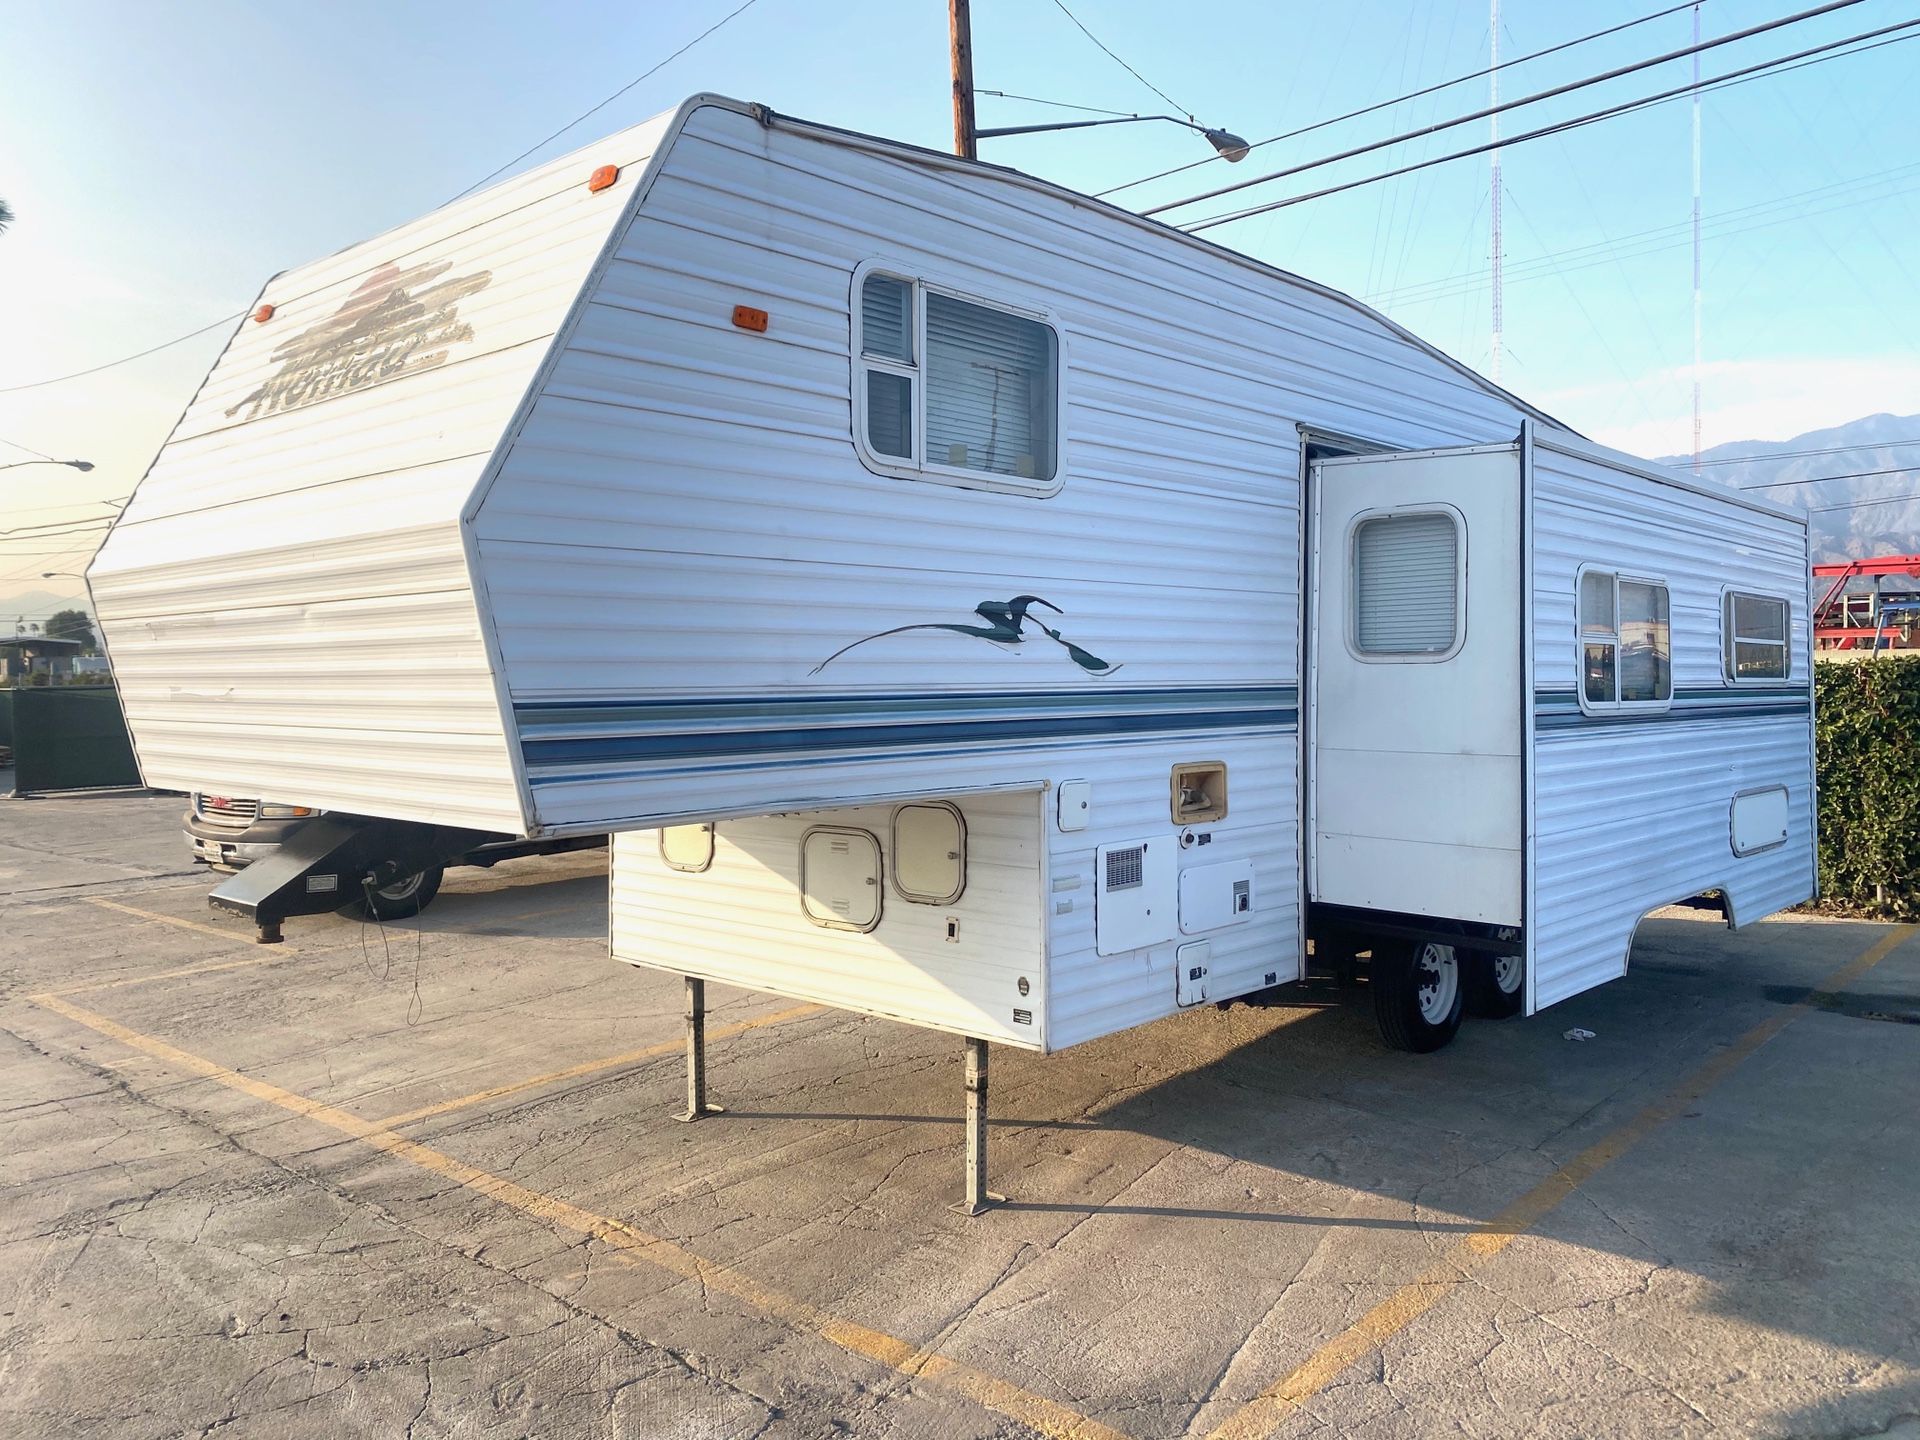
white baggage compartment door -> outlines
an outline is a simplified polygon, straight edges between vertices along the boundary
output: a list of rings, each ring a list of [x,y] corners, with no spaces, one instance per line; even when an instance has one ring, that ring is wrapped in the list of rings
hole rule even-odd
[[[1309,894],[1317,902],[1505,925],[1522,923],[1523,887],[1521,484],[1517,445],[1340,458],[1314,464],[1312,652],[1309,685],[1311,742],[1308,796]]]

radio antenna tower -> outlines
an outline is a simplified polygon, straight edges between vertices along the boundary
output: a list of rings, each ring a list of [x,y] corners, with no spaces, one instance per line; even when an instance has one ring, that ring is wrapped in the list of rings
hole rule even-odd
[[[1701,152],[1700,57],[1700,7],[1697,2],[1692,9],[1692,36],[1695,49],[1692,59],[1692,253],[1692,320],[1693,342],[1692,399],[1693,470],[1697,476],[1701,467],[1702,437],[1702,321]]]
[[[1491,0],[1490,34],[1491,38],[1490,103],[1496,112],[1490,117],[1490,139],[1495,143],[1490,152],[1490,250],[1491,276],[1491,378],[1498,385],[1502,379],[1504,338],[1503,308],[1502,197],[1501,155],[1498,143],[1500,136],[1499,103],[1500,0]]]

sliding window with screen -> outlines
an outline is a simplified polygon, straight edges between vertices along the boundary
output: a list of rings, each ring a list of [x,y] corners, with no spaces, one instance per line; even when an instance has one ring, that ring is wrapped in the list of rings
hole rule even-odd
[[[1057,328],[1042,315],[991,304],[903,274],[875,268],[856,275],[854,314],[854,442],[865,464],[882,473],[965,486],[1046,495],[1058,490],[1060,473],[1061,347]]]
[[[1670,595],[1665,581],[1627,577],[1610,571],[1582,568],[1578,580],[1578,645],[1583,677],[1579,694],[1581,709],[1591,712],[1637,708],[1666,707],[1672,700]]]

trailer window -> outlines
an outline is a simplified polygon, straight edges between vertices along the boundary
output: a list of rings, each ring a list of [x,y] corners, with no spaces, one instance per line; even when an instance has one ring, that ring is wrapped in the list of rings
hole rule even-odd
[[[660,852],[664,862],[672,869],[689,873],[702,873],[711,866],[715,851],[715,826],[711,823],[664,827],[659,833]]]
[[[1451,510],[1428,510],[1365,516],[1353,528],[1351,546],[1352,587],[1350,641],[1359,656],[1407,660],[1439,660],[1456,652],[1460,641],[1460,592],[1464,563],[1460,520]]]
[[[1609,571],[1585,570],[1578,580],[1578,639],[1582,676],[1580,702],[1588,710],[1669,703],[1672,695],[1670,602],[1668,587],[1662,582],[1623,578]]]
[[[1785,599],[1730,591],[1723,598],[1723,657],[1725,678],[1731,682],[1786,679],[1789,674],[1788,603]]]
[[[1041,320],[950,293],[914,279],[872,271],[860,281],[856,341],[856,438],[870,466],[891,473],[1051,494],[1058,471],[1059,343],[1053,327]]]

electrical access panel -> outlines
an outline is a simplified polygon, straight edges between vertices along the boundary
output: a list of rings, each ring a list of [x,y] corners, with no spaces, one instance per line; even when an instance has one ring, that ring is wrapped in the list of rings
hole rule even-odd
[[[1176,869],[1177,840],[1170,835],[1132,842],[1101,846],[1096,849],[1095,906],[1096,952],[1103,955],[1118,954],[1171,940],[1177,932]]]

